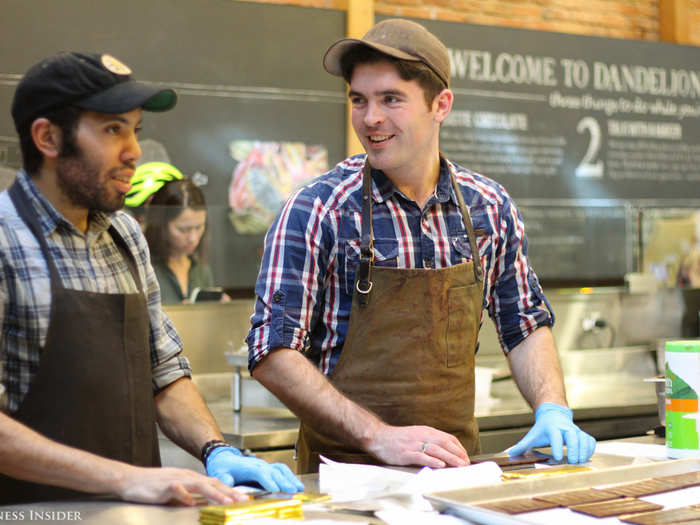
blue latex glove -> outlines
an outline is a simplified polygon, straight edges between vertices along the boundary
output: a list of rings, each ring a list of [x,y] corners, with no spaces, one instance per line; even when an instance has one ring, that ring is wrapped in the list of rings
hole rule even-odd
[[[573,423],[573,413],[570,409],[556,403],[542,403],[535,412],[535,424],[525,436],[508,451],[510,456],[521,455],[527,450],[537,447],[551,446],[553,456],[558,462],[563,456],[563,443],[567,446],[568,463],[584,463],[592,456],[595,449],[596,442],[594,438],[584,432]]]
[[[229,486],[244,484],[251,482],[257,482],[265,490],[273,492],[298,492],[303,490],[304,486],[291,471],[288,466],[282,463],[276,463],[272,464],[252,456],[243,456],[238,449],[231,447],[220,447],[214,449],[209,455],[206,461],[206,470],[208,475],[217,478],[225,484]]]

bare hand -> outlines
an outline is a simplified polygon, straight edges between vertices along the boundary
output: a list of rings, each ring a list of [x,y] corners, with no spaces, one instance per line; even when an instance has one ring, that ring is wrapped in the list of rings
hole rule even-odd
[[[427,466],[433,468],[442,468],[447,466],[456,467],[466,466],[470,463],[468,454],[457,438],[450,434],[427,426],[406,426],[402,427],[382,425],[371,439],[368,448],[368,452],[387,464],[396,465],[414,465]]]
[[[142,503],[164,504],[173,502],[185,505],[191,506],[196,504],[194,493],[219,504],[229,504],[233,502],[248,500],[248,496],[226,485],[217,479],[203,475],[191,470],[175,468],[144,468],[130,466],[120,482],[118,494],[123,500]]]

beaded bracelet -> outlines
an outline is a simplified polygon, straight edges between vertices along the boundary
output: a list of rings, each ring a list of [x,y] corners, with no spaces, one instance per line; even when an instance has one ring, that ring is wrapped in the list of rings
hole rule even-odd
[[[216,439],[206,442],[201,449],[200,458],[206,469],[207,464],[207,460],[212,451],[217,448],[223,447],[227,447],[231,449],[236,455],[242,455],[242,453],[236,448],[230,445],[226,442],[221,440]]]

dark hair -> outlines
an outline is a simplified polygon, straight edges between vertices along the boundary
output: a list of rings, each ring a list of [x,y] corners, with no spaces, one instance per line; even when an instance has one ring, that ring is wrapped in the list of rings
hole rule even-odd
[[[28,175],[33,176],[40,170],[43,163],[43,155],[38,149],[32,137],[31,130],[32,123],[38,118],[46,118],[54,124],[58,126],[61,132],[62,141],[60,154],[64,157],[72,156],[78,152],[75,142],[75,133],[79,122],[85,110],[74,106],[66,106],[38,116],[26,123],[21,125],[18,130],[19,139],[23,162],[23,166]]]
[[[169,223],[175,219],[186,209],[192,209],[198,211],[206,211],[206,203],[201,189],[188,178],[180,180],[169,181],[155,193],[146,208],[146,226],[144,234],[148,243],[152,256],[166,262],[170,254],[170,246],[168,228]],[[205,231],[195,252],[202,263],[207,261],[208,254],[208,229],[205,224]]]
[[[400,77],[407,81],[416,80],[423,90],[425,101],[430,109],[435,97],[447,87],[441,79],[426,65],[418,61],[412,61],[399,59],[381,52],[373,48],[363,45],[357,45],[350,48],[341,58],[341,66],[343,77],[348,84],[350,84],[354,67],[359,64],[373,64],[381,62],[389,62],[395,66]]]

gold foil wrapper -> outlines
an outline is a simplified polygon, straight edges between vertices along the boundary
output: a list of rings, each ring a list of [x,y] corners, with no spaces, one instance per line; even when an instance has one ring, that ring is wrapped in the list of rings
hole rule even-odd
[[[332,498],[329,494],[319,493],[305,492],[300,493],[292,494],[292,499],[298,500],[302,502],[302,504],[307,503],[316,503],[321,502],[328,501]]]
[[[235,525],[254,518],[269,518],[303,520],[302,503],[299,499],[259,499],[236,503],[229,505],[217,505],[202,507],[199,513],[199,522],[203,525]]]
[[[516,471],[503,472],[500,478],[504,481],[541,478],[565,475],[573,473],[589,471],[594,470],[590,467],[569,465],[563,465],[559,467],[535,469]]]

